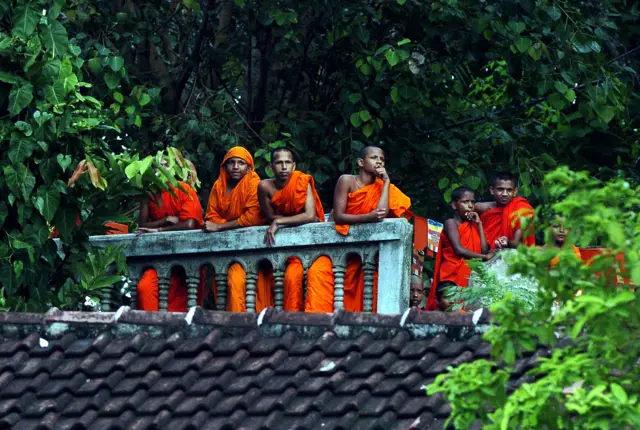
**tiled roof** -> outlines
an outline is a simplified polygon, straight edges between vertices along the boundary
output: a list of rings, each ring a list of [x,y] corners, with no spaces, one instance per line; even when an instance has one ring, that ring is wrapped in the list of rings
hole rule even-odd
[[[448,366],[488,356],[490,347],[481,340],[481,333],[487,326],[486,316],[475,326],[469,314],[412,311],[404,317],[354,313],[312,314],[277,312],[271,309],[260,315],[205,311],[197,307],[191,314],[166,314],[124,310],[114,313],[54,312],[46,315],[7,313],[0,315],[0,428],[72,428],[263,429],[404,429],[441,428],[450,411],[440,396],[427,397],[423,388]]]

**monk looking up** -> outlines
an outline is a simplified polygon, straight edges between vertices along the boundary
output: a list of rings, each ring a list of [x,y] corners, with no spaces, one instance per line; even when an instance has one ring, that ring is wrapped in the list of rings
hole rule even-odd
[[[195,190],[187,183],[179,182],[179,187],[170,186],[172,191],[158,190],[149,193],[149,199],[141,202],[139,216],[139,228],[137,234],[196,229],[200,228],[203,223],[202,209]],[[138,295],[138,310],[157,311],[159,307],[158,302],[158,277],[156,271],[148,268],[142,275],[137,287]],[[187,287],[185,277],[173,272],[170,278],[168,301],[168,311],[173,312],[183,312],[187,310],[188,300]]]
[[[458,187],[451,194],[452,201],[451,206],[455,210],[454,217],[445,221],[436,258],[433,281],[429,293],[427,304],[427,310],[445,310],[450,306],[444,297],[444,289],[452,286],[467,287],[471,270],[464,259],[479,258],[486,261],[494,256],[495,251],[490,252],[483,228],[483,224],[479,216],[475,211],[475,195],[473,191],[465,187]]]
[[[230,149],[222,160],[219,177],[212,187],[206,211],[204,232],[217,232],[245,227],[265,224],[260,212],[260,206],[257,195],[257,190],[260,180],[259,176],[255,173],[253,157],[245,148],[237,146]],[[245,290],[246,286],[246,273],[243,267],[238,263],[233,263],[228,270],[228,294],[226,307],[227,311],[236,312],[246,312]],[[268,272],[259,271],[256,287],[256,311],[260,312],[264,307],[273,305],[270,288],[272,278]],[[216,293],[214,282],[214,298]]]
[[[411,204],[410,199],[391,183],[389,176],[385,168],[385,156],[381,148],[369,146],[363,149],[357,161],[359,169],[359,175],[342,175],[337,182],[334,194],[333,220],[335,221],[337,232],[343,235],[348,235],[350,225],[363,223],[378,222],[389,216],[394,217],[404,216]],[[353,256],[348,259],[344,282],[344,306],[347,311],[363,312],[364,284],[364,272],[360,260],[357,256]],[[374,277],[373,312],[377,312],[377,270]]]
[[[275,178],[261,181],[258,190],[259,199],[262,210],[270,225],[265,234],[265,245],[270,246],[274,245],[276,240],[275,235],[280,227],[295,226],[315,222],[324,222],[324,209],[315,188],[314,180],[311,176],[296,170],[296,165],[291,151],[285,148],[280,148],[273,151],[271,155],[271,166],[274,172]],[[284,310],[291,311],[304,311],[303,290],[304,269],[300,260],[291,256],[287,261],[287,266],[284,275]],[[315,279],[326,279],[323,273],[328,272],[330,276],[332,272],[331,260],[326,257],[321,257],[308,269],[308,288],[316,288]],[[329,303],[332,311],[332,296]],[[324,300],[322,304],[328,304]]]
[[[522,243],[528,246],[535,246],[535,238],[533,234],[524,232],[521,223],[521,217],[533,219],[533,209],[527,200],[522,197],[517,197],[518,189],[518,181],[515,175],[505,172],[498,172],[491,178],[489,190],[494,199],[494,202],[483,202],[475,204],[475,209],[479,213],[484,226],[486,237],[490,247],[495,249],[510,248],[516,248]]]

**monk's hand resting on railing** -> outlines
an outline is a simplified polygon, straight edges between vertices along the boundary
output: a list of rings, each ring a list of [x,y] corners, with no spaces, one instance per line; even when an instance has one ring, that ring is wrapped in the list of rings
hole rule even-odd
[[[206,221],[203,227],[203,231],[208,232],[216,232],[220,231],[219,228],[219,224],[210,221]]]
[[[166,215],[165,220],[167,224],[173,224],[171,225],[177,224],[180,220],[178,216],[167,216]]]
[[[137,231],[135,233],[136,235],[140,235],[146,233],[156,233],[162,231],[158,228],[151,228],[139,227]]]
[[[494,244],[496,249],[500,249],[507,248],[508,246],[508,241],[507,237],[503,236],[495,240]]]
[[[377,222],[381,221],[385,218],[386,214],[386,209],[382,208],[378,208],[371,211],[368,215],[368,220],[371,222]]]
[[[275,219],[270,225],[265,232],[264,241],[264,242],[267,246],[268,247],[273,246],[275,243],[275,234],[279,227]]]

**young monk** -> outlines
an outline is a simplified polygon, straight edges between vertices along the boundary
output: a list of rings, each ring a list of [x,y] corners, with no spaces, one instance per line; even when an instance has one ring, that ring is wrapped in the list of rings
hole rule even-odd
[[[535,240],[533,233],[525,233],[521,225],[521,217],[532,219],[533,215],[533,209],[527,200],[522,197],[517,197],[518,189],[518,181],[515,175],[505,172],[498,172],[491,178],[489,192],[494,197],[494,202],[483,202],[475,204],[475,210],[479,213],[484,226],[486,237],[490,247],[495,249],[516,248],[522,243],[528,246],[535,246]]]
[[[140,234],[182,230],[199,229],[203,224],[202,208],[195,191],[190,185],[184,182],[179,182],[179,187],[170,186],[173,193],[165,190],[157,190],[149,194],[149,199],[141,202],[139,216],[139,230],[135,233]],[[148,268],[142,275],[137,285],[138,299],[138,310],[156,311],[159,309],[158,298],[158,277],[156,271]],[[187,285],[184,277],[172,272],[170,279],[168,302],[168,311],[173,312],[186,312],[188,303]]]
[[[424,282],[420,276],[416,274],[412,274],[410,284],[410,307],[416,307],[420,309],[420,310],[424,310],[426,306],[426,300],[424,288]]]
[[[257,193],[260,178],[254,170],[254,161],[252,156],[245,148],[237,146],[230,149],[222,160],[219,177],[212,187],[206,211],[204,231],[213,233],[233,229],[266,224],[261,214]],[[233,263],[228,270],[228,282],[227,311],[236,312],[246,312],[245,290],[246,286],[246,273],[243,267],[238,263]],[[271,287],[273,280],[272,271],[259,271],[256,286],[256,311],[260,312],[264,307],[273,306]],[[214,281],[213,289],[214,297],[216,293]]]
[[[452,193],[451,207],[455,210],[454,217],[445,221],[436,258],[433,281],[429,293],[427,304],[427,310],[445,310],[450,306],[444,297],[444,289],[451,286],[467,287],[471,270],[464,259],[480,258],[486,262],[493,257],[495,251],[490,252],[483,228],[483,223],[475,210],[475,193],[467,187],[458,187]]]
[[[278,148],[271,153],[271,166],[274,172],[275,178],[261,181],[258,190],[260,205],[265,216],[270,225],[265,234],[265,245],[270,246],[276,243],[275,234],[281,226],[294,226],[314,222],[324,222],[324,209],[315,188],[314,180],[311,176],[296,170],[296,165],[291,151],[285,148]],[[304,270],[301,262],[298,258],[292,257],[287,260],[287,265],[284,275],[284,310],[291,311],[304,311],[303,288]],[[331,260],[324,256],[315,261],[308,270],[308,288],[312,289],[323,288],[317,286],[317,282],[327,278],[322,273],[332,274]],[[309,312],[317,307],[315,303],[309,303]],[[334,305],[324,301],[321,305],[326,304]]]
[[[342,175],[337,182],[334,194],[333,220],[336,224],[336,231],[344,236],[348,234],[350,225],[357,224],[382,221],[386,217],[399,217],[405,215],[411,204],[410,199],[391,183],[389,176],[385,168],[385,156],[381,148],[370,146],[363,149],[357,161],[359,169],[359,175]],[[344,282],[344,307],[346,311],[363,312],[364,284],[364,272],[359,258],[355,256],[348,259]],[[377,312],[377,270],[374,279],[373,304],[373,312]]]
[[[568,230],[564,226],[563,219],[558,217],[553,217],[550,230],[553,243],[550,245],[559,248],[564,248]],[[571,245],[572,250],[575,256],[579,259],[581,259],[581,253],[578,247]],[[555,267],[560,261],[559,257],[557,256],[551,260],[550,265],[551,268]]]

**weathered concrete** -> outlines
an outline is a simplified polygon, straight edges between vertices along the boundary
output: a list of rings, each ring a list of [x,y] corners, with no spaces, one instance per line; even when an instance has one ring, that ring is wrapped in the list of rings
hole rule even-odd
[[[379,223],[365,224],[351,227],[348,237],[336,233],[333,223],[316,223],[290,228],[281,228],[276,235],[276,244],[268,249],[263,244],[266,227],[252,227],[216,233],[205,233],[201,231],[184,231],[137,235],[92,236],[89,240],[97,247],[122,246],[126,255],[133,289],[145,269],[153,268],[159,273],[160,309],[166,311],[170,272],[174,266],[180,266],[185,269],[189,291],[189,306],[195,306],[198,281],[201,266],[209,264],[214,268],[218,285],[218,307],[224,307],[226,299],[226,270],[234,262],[241,264],[247,272],[247,311],[255,312],[255,285],[259,264],[267,259],[274,267],[276,309],[283,309],[283,277],[286,259],[291,256],[298,257],[306,270],[321,255],[329,256],[333,262],[336,281],[334,305],[336,309],[343,308],[343,280],[348,255],[358,254],[363,261],[365,273],[365,311],[371,311],[373,298],[373,273],[377,264],[379,273],[378,290],[378,313],[396,314],[404,311],[408,305],[412,234],[413,228],[405,219],[389,219]],[[104,296],[103,309],[109,310],[109,293]]]

